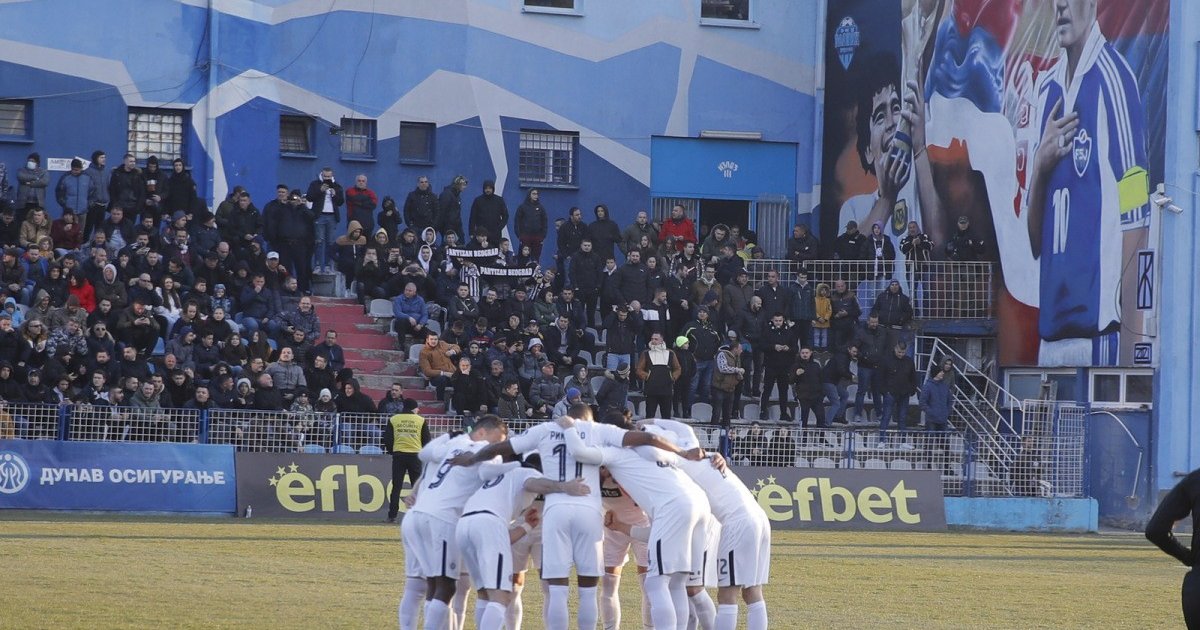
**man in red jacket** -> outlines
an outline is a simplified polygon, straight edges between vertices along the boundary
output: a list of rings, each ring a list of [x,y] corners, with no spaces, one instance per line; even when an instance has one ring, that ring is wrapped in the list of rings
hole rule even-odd
[[[692,221],[685,216],[685,207],[677,203],[672,209],[670,218],[663,223],[659,233],[660,239],[664,241],[671,236],[676,236],[676,249],[682,252],[687,242],[697,243],[697,239],[695,226]]]
[[[347,213],[347,221],[357,221],[363,226],[364,234],[373,234],[375,228],[374,211],[377,206],[377,198],[376,193],[367,187],[367,176],[359,173],[356,178],[354,186],[345,190],[345,198]]]

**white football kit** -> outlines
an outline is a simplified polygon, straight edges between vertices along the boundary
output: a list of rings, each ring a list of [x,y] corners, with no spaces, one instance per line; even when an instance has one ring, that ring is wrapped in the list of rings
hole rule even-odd
[[[405,516],[401,529],[406,554],[414,556],[422,578],[442,577],[457,579],[461,573],[458,550],[454,534],[455,524],[461,515],[464,505],[480,486],[482,482],[475,467],[454,466],[450,461],[459,454],[476,452],[489,445],[487,441],[473,441],[469,435],[464,434],[448,440],[441,449],[442,458],[436,465],[430,464],[418,483],[418,500]]]
[[[511,463],[492,469],[481,467],[479,475],[484,483],[467,501],[455,529],[456,542],[462,558],[462,563],[469,573],[476,588],[512,591],[512,576],[514,572],[514,556],[509,536],[509,527],[515,516],[519,516],[533,501],[535,494],[524,489],[527,480],[543,478],[542,474],[533,469],[521,467],[519,463]]]
[[[542,522],[542,565],[540,573],[542,579],[559,579],[569,577],[572,564],[579,576],[598,577],[602,575],[603,514],[600,496],[599,466],[578,461],[570,452],[565,442],[563,429],[553,422],[545,422],[511,438],[510,443],[514,452],[520,454],[536,450],[540,455],[544,477],[560,482],[582,477],[591,492],[579,497],[557,492],[546,496]],[[620,446],[626,431],[618,427],[589,421],[578,421],[578,436],[589,446]]]

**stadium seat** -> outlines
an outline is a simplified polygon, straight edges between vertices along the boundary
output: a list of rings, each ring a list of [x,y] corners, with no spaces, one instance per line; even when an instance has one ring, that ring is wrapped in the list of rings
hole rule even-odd
[[[781,412],[780,407],[776,404],[768,404],[767,411],[764,417],[760,412],[760,418],[772,421],[779,421],[781,417]]]
[[[814,460],[813,463],[813,468],[831,469],[836,467],[835,462],[831,459],[822,457]]]
[[[797,456],[794,461],[794,466],[798,468],[809,468],[810,464],[809,460],[801,456]]]
[[[390,319],[394,317],[391,301],[384,299],[374,299],[370,302],[369,313],[370,317],[378,319]]]
[[[333,448],[333,453],[338,454],[355,454],[355,450],[352,446],[344,444],[340,444]]]
[[[314,444],[305,444],[302,449],[302,452],[310,454],[322,454],[326,453],[326,449],[320,445]]]
[[[419,355],[423,344],[413,344],[409,349],[408,356],[408,360],[412,363],[419,363]]]
[[[742,418],[749,420],[757,420],[761,418],[761,413],[759,405],[756,403],[745,404],[742,410]]]
[[[363,445],[359,450],[359,454],[366,455],[381,455],[385,453],[382,448],[375,445]]]
[[[604,351],[598,351],[594,354],[596,365],[603,368],[605,365],[605,360],[607,353]]]
[[[712,419],[712,406],[707,403],[695,403],[692,408],[692,415],[695,420],[701,422],[710,422]]]
[[[869,459],[864,462],[863,467],[864,469],[880,470],[887,469],[887,464],[883,460],[877,459]]]
[[[714,449],[718,447],[719,430],[714,429],[712,431],[698,426],[695,430],[701,447],[708,449]]]
[[[896,459],[890,462],[890,468],[893,470],[913,470],[913,466],[911,462],[907,460],[903,459]]]
[[[591,386],[594,393],[598,393],[600,388],[603,384],[606,377],[602,376],[595,376],[590,379]]]
[[[594,361],[591,352],[584,350],[578,351],[578,358],[584,359],[589,366],[594,365]]]
[[[428,330],[439,335],[439,337],[442,333],[442,328],[440,323],[432,319],[427,322],[426,326]]]

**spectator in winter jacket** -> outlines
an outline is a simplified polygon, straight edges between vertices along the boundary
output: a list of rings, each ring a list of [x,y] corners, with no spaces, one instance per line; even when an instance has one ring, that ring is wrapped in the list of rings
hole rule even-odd
[[[872,261],[870,278],[882,278],[891,277],[894,272],[894,263],[896,256],[895,247],[890,236],[883,233],[882,222],[876,222],[871,227],[871,233],[866,242],[866,258]]]
[[[290,347],[281,347],[278,360],[267,368],[267,372],[273,379],[275,386],[281,393],[285,406],[289,406],[300,391],[307,389],[307,383],[301,366],[295,362],[293,352]]]
[[[576,207],[572,207],[569,211],[569,220],[558,226],[557,231],[557,252],[555,256],[559,276],[564,276],[566,260],[576,252],[580,250],[583,240],[587,237],[588,227],[582,218],[582,211]]]
[[[183,211],[188,214],[192,214],[197,201],[196,185],[182,158],[175,158],[172,163],[172,173],[166,178],[165,185],[166,189],[163,195],[163,209],[168,213],[172,214],[177,211]]]
[[[849,402],[848,385],[854,383],[854,376],[851,370],[850,364],[858,359],[859,355],[857,347],[851,344],[843,351],[835,351],[833,355],[822,371],[824,395],[830,404],[823,424],[819,422],[819,426],[829,427],[833,423],[848,424],[841,414],[846,411]]]
[[[867,239],[859,232],[857,221],[849,221],[846,226],[845,232],[837,237],[834,244],[834,255],[836,259],[851,261],[869,259],[867,248]]]
[[[696,319],[684,326],[682,335],[688,338],[690,348],[696,362],[696,371],[691,380],[690,401],[708,403],[710,399],[710,391],[714,361],[722,336],[716,329],[711,321],[709,308],[704,305],[697,307]]]
[[[913,360],[907,356],[907,344],[899,343],[894,346],[893,352],[884,359],[880,369],[883,376],[884,403],[880,429],[880,443],[886,443],[886,433],[894,416],[901,430],[907,430],[907,410],[910,397],[918,391],[919,383]]]
[[[853,342],[859,349],[858,371],[857,372],[858,386],[855,398],[855,414],[860,419],[865,419],[864,406],[866,395],[870,393],[875,413],[882,413],[883,403],[883,378],[879,370],[888,350],[888,337],[887,330],[880,326],[878,318],[872,314],[863,328],[859,330]]]
[[[603,204],[597,204],[594,209],[595,222],[588,226],[588,236],[592,241],[596,254],[603,260],[614,255],[614,246],[621,241],[621,231],[619,226],[610,218],[607,206]]]
[[[97,184],[90,175],[84,172],[81,159],[76,158],[71,161],[70,171],[62,175],[57,183],[55,190],[57,201],[64,211],[69,209],[75,213],[86,213],[88,207],[95,202],[97,194]]]
[[[881,325],[893,329],[906,327],[912,321],[913,313],[910,300],[902,291],[898,280],[893,279],[886,290],[879,294],[871,310],[871,316],[877,316]]]
[[[628,401],[630,365],[624,362],[617,365],[616,370],[606,371],[606,378],[596,393],[596,400],[600,415],[603,416],[611,410],[624,412]]]
[[[798,404],[798,413],[797,418],[802,427],[808,427],[810,413],[814,415],[818,426],[828,426],[825,420],[822,403],[823,393],[823,382],[822,367],[813,357],[813,350],[808,347],[802,347],[796,361],[791,368],[792,374],[793,391]]]
[[[462,174],[454,177],[451,183],[444,188],[439,198],[438,211],[434,228],[444,236],[450,232],[460,236],[464,234],[462,223],[462,205],[461,196],[467,187],[469,181]]]
[[[790,422],[792,418],[788,395],[790,379],[789,370],[792,366],[797,349],[795,329],[787,322],[782,313],[773,313],[770,322],[762,328],[760,344],[763,351],[765,374],[759,408],[765,413],[768,408],[772,390],[778,387],[781,419]]]
[[[49,183],[48,173],[41,163],[40,156],[36,151],[28,155],[25,165],[17,171],[18,190],[15,202],[16,207],[21,210],[37,207],[45,208],[45,193]]]
[[[564,395],[564,388],[560,380],[555,375],[555,366],[548,362],[541,365],[540,374],[532,382],[530,386],[530,400],[535,416],[542,418],[550,417],[554,406]]]
[[[305,341],[314,342],[319,338],[321,325],[312,303],[311,296],[302,296],[295,307],[283,312],[279,318],[279,337],[290,338],[296,331],[303,332]]]
[[[672,236],[676,238],[676,250],[682,252],[686,243],[697,243],[696,229],[692,221],[686,217],[686,211],[683,205],[677,204],[672,208],[670,218],[663,223],[659,230],[660,239],[665,240]]]
[[[517,209],[515,217],[515,227],[518,238],[521,244],[530,248],[530,254],[533,260],[537,261],[541,259],[542,247],[547,234],[548,226],[548,214],[540,199],[540,191],[536,189],[529,189],[525,199]]]
[[[797,274],[789,292],[786,313],[789,319],[793,321],[796,327],[800,344],[811,346],[813,342],[812,331],[813,322],[816,318],[815,286],[809,282],[808,272],[802,268]]]
[[[347,220],[356,220],[364,227],[364,233],[373,233],[375,229],[374,211],[378,204],[376,193],[367,187],[367,178],[365,174],[358,174],[355,179],[355,185],[344,191],[344,196],[347,213]]]
[[[55,252],[61,255],[71,251],[80,249],[83,241],[83,233],[80,221],[81,213],[77,213],[70,208],[66,208],[61,218],[52,222],[50,236],[55,248]]]
[[[488,242],[494,246],[499,244],[502,235],[502,231],[507,225],[509,217],[508,209],[503,197],[495,194],[495,182],[487,179],[483,184],[483,192],[473,200],[470,213],[468,226],[471,234],[475,234],[479,229],[483,229],[488,236]]]
[[[649,293],[648,280],[645,267],[641,265],[640,252],[635,250],[629,253],[626,263],[620,266],[614,274],[610,286],[609,300],[614,304],[631,304],[635,302],[642,304],[647,303],[653,298]]]
[[[113,170],[109,182],[109,196],[112,207],[121,207],[130,218],[140,212],[145,203],[145,182],[141,169],[137,167],[135,157],[127,152],[123,159],[123,164]]]
[[[803,263],[812,260],[817,260],[820,256],[820,244],[817,238],[810,233],[807,225],[797,224],[793,229],[792,235],[787,242],[787,259],[794,262]]]
[[[410,191],[406,197],[403,212],[405,225],[414,231],[421,232],[426,228],[436,226],[439,210],[439,201],[437,195],[432,192],[429,178],[423,175],[418,177],[417,184],[414,190]]]
[[[659,230],[649,222],[648,214],[644,211],[639,211],[636,216],[635,222],[626,228],[621,235],[620,248],[622,253],[625,254],[641,247],[641,237],[648,237],[650,243],[656,247],[659,243]]]
[[[625,306],[621,306],[606,316],[603,325],[607,335],[606,340],[607,350],[605,367],[609,370],[617,369],[620,363],[630,363],[633,359],[633,354],[637,346],[637,336],[641,330],[643,325],[641,313]]]
[[[415,283],[410,282],[405,285],[404,292],[392,300],[393,314],[393,329],[399,336],[399,340],[402,347],[407,347],[406,339],[407,335],[420,336],[425,335],[425,326],[428,320],[428,314],[424,299],[417,292]]]
[[[452,358],[462,353],[460,347],[442,342],[437,334],[428,333],[419,355],[419,367],[422,373],[437,390],[437,396],[439,400],[445,400],[445,389],[450,383],[450,378],[455,372],[455,363]]]
[[[921,411],[925,414],[926,431],[946,431],[949,427],[949,417],[953,402],[953,396],[951,384],[954,368],[952,360],[946,358],[925,382],[919,395],[919,403]]]
[[[836,350],[844,349],[846,345],[850,343],[854,335],[856,322],[861,314],[861,309],[854,293],[848,290],[846,280],[839,279],[834,281],[834,291],[830,298],[832,317],[830,324],[831,340],[831,346]]]
[[[505,383],[497,407],[497,415],[507,420],[532,417],[533,410],[530,404],[521,393],[518,381],[510,380]]]
[[[400,226],[403,220],[400,212],[394,199],[389,196],[385,196],[381,203],[381,210],[376,216],[378,227],[384,229],[388,236],[389,241],[395,241],[400,232]],[[409,228],[415,232],[419,232],[421,228]],[[432,192],[429,197],[433,197]],[[436,198],[434,200],[436,204]]]

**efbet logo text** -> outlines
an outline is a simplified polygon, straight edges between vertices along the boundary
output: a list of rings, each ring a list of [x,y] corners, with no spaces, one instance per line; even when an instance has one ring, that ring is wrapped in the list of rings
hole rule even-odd
[[[916,490],[908,488],[902,479],[889,490],[879,486],[866,486],[856,493],[848,488],[833,484],[828,477],[806,477],[798,480],[792,490],[777,483],[774,475],[758,480],[754,490],[759,504],[774,522],[798,520],[804,522],[822,521],[832,523],[866,522],[872,524],[884,524],[896,522],[912,525],[921,523],[921,515],[910,510],[909,504],[919,498]]]
[[[311,477],[300,470],[300,465],[292,463],[286,467],[279,466],[267,482],[275,489],[275,495],[281,507],[288,511],[301,513],[313,511],[325,512],[346,511],[353,513],[360,512],[375,512],[386,507],[392,484],[370,474],[360,473],[358,464],[324,466],[315,477]],[[410,493],[409,488],[403,488],[402,496]]]

